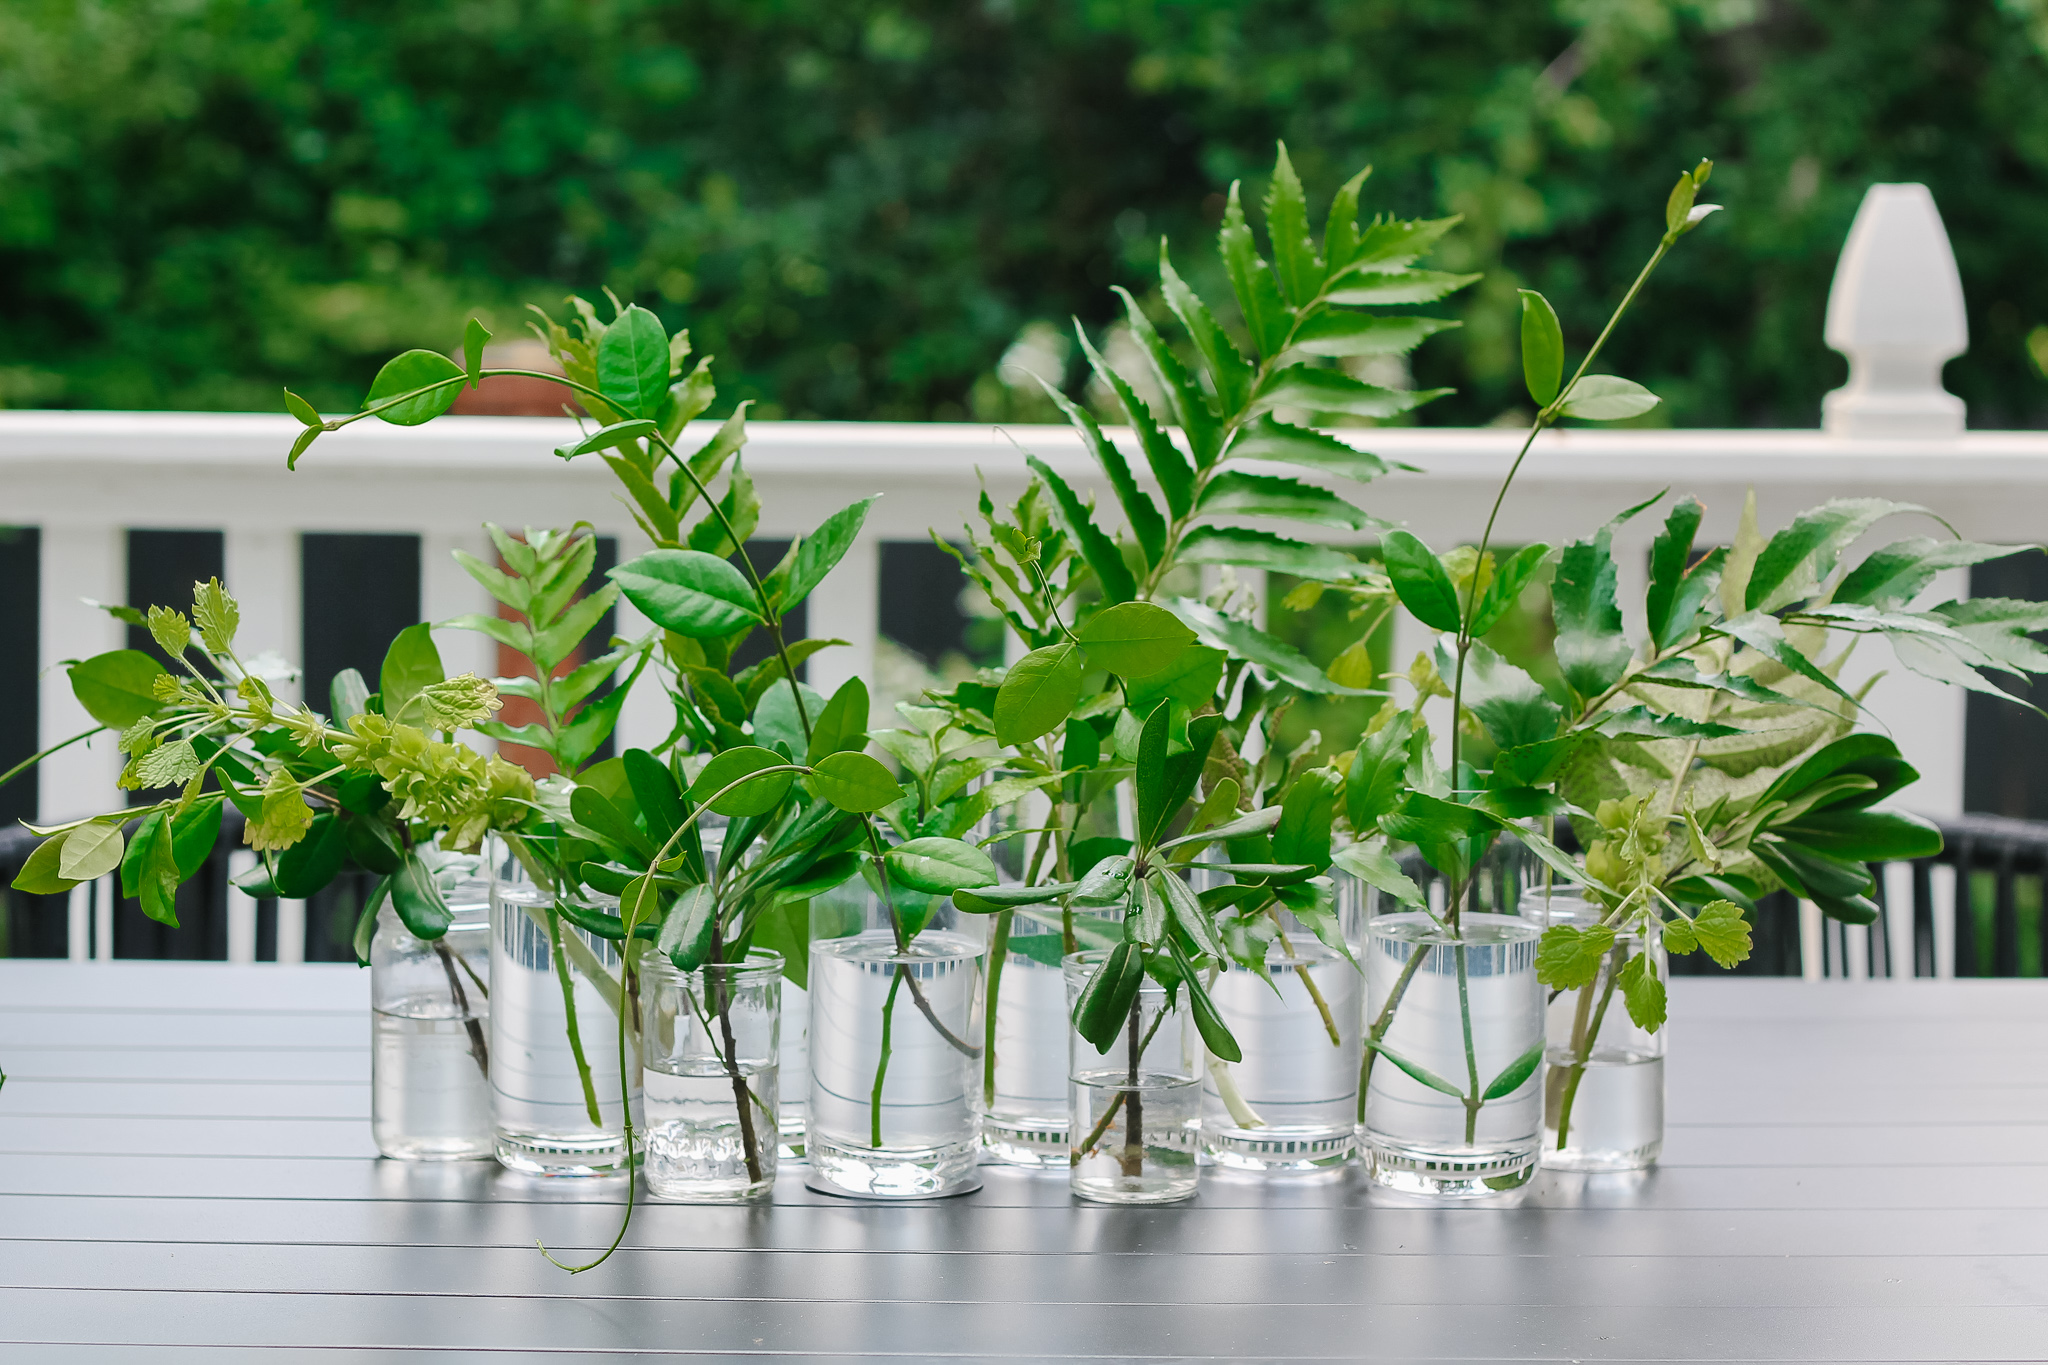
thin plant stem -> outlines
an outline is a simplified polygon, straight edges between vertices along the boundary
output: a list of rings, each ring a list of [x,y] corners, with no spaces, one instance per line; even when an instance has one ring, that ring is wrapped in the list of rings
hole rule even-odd
[[[1075,1164],[1083,1156],[1091,1153],[1123,1104],[1123,1092],[1119,1090],[1073,1156]],[[1157,1014],[1140,1044],[1140,1052],[1147,1048],[1170,1012],[1162,1009]]]
[[[1291,942],[1283,929],[1278,929],[1279,920],[1277,911],[1271,911],[1276,927],[1276,937],[1288,959],[1294,963],[1293,969],[1317,1008],[1327,1034],[1334,1048],[1342,1046],[1341,1036],[1327,1000],[1312,978],[1307,964],[1299,960]]]
[[[97,726],[72,736],[33,755],[17,764],[0,775],[0,788],[4,786],[23,773],[33,768],[44,759],[75,743],[85,740],[111,728],[103,725]]]
[[[882,1012],[882,1028],[878,1063],[871,1091],[871,1148],[878,1149],[882,1148],[882,1098],[885,1079],[891,1057],[893,1009],[899,989],[907,978],[898,963],[898,970],[892,979]]]
[[[1465,1101],[1466,1112],[1465,1141],[1468,1145],[1474,1140],[1479,1109],[1483,1105],[1476,1063],[1474,1036],[1468,993],[1467,946],[1461,941],[1454,947],[1454,955],[1465,1059],[1467,1064],[1470,1092]]]
[[[629,1227],[636,1204],[636,1156],[626,1055],[627,1018],[623,1008],[620,1013],[617,1042],[624,1136],[623,1153],[626,1170],[626,1205],[620,1225],[612,1241],[600,1255],[586,1264],[571,1266],[555,1258],[540,1239],[536,1239],[536,1246],[550,1263],[573,1275],[595,1268],[606,1262],[622,1243]],[[622,984],[632,971],[630,959],[623,950],[621,956]]]
[[[744,1156],[750,1184],[758,1184],[763,1180],[760,1143],[753,1120],[748,1087],[739,1070],[735,1033],[731,1020],[732,991],[727,966],[723,961],[723,942],[718,918],[714,912],[712,926],[711,961],[701,973],[701,977],[713,992],[714,1006],[723,1045],[723,1061],[732,1086],[742,1136]]]
[[[1143,1174],[1144,1142],[1140,1063],[1144,1044],[1141,1037],[1143,990],[1133,998],[1128,1018],[1127,1030],[1128,1048],[1125,1114],[1126,1144],[1121,1162],[1123,1175],[1129,1179],[1140,1179]]]
[[[1371,1073],[1378,1053],[1374,1045],[1380,1042],[1390,1024],[1396,1009],[1430,949],[1427,945],[1418,945],[1408,958],[1389,992],[1388,998],[1370,1029],[1363,1052],[1357,1095],[1357,1121],[1363,1123]]]
[[[984,1105],[992,1110],[995,1102],[997,1078],[997,1020],[1001,977],[1007,956],[1014,910],[1005,908],[995,916],[989,951],[988,982],[984,1026]]]
[[[1559,1136],[1558,1147],[1562,1151],[1568,1144],[1570,1117],[1578,1088],[1584,1074],[1596,1036],[1612,998],[1626,950],[1618,943],[1610,956],[1607,980],[1589,1028],[1570,1068],[1560,1106],[1558,1129]]]
[[[582,1043],[575,1000],[574,986],[569,970],[559,912],[551,903],[547,908],[547,923],[551,939],[552,955],[564,1003],[566,1033],[577,1069],[589,1120],[593,1128],[602,1129],[604,1125],[591,1071]]]
[[[431,944],[445,971],[451,992],[451,997],[465,1026],[472,1056],[484,1077],[489,1079],[488,1046],[480,1024],[469,1004],[464,986],[455,964],[458,959],[448,948],[445,942],[437,939]]]

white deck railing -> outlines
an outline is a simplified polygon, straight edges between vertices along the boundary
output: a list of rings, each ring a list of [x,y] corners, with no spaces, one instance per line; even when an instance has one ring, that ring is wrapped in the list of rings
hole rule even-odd
[[[479,524],[555,526],[587,520],[633,555],[643,544],[600,462],[554,458],[573,430],[567,419],[447,418],[410,430],[368,421],[321,440],[294,474],[283,465],[298,424],[283,415],[0,412],[0,524],[40,526],[40,730],[46,745],[89,725],[55,662],[121,646],[122,627],[80,600],[122,601],[128,528],[221,530],[228,585],[241,601],[246,643],[302,659],[299,535],[309,532],[410,532],[422,537],[422,613],[430,621],[490,607],[448,553],[486,548]],[[1961,403],[1940,389],[1940,365],[1966,344],[1956,267],[1931,200],[1920,186],[1874,186],[1837,268],[1825,341],[1851,357],[1851,381],[1827,400],[1827,431],[1553,431],[1539,441],[1496,532],[1500,543],[1572,539],[1663,487],[1707,502],[1702,541],[1731,538],[1746,491],[1754,487],[1767,530],[1826,497],[1868,494],[1928,505],[1971,539],[2030,542],[2042,539],[2048,489],[2048,432],[1963,432]],[[882,492],[860,542],[812,599],[810,630],[853,642],[812,660],[813,682],[827,689],[874,662],[881,542],[957,531],[983,478],[1000,498],[1023,487],[1022,446],[1109,502],[1087,457],[1067,428],[781,422],[753,424],[745,458],[766,507],[760,537],[788,537],[859,496]],[[1369,510],[1443,547],[1473,535],[1520,439],[1513,430],[1391,428],[1346,432],[1362,447],[1421,468],[1348,493]],[[1924,774],[1912,803],[1936,815],[1962,810],[1963,693],[1894,671],[1873,693],[1873,711]],[[39,774],[39,809],[49,819],[113,804],[119,759],[109,738],[50,759]],[[1653,519],[1639,517],[1616,537],[1626,599],[1640,600]],[[476,634],[444,632],[439,642],[450,667],[495,673],[494,648]],[[626,744],[658,741],[670,725],[652,695],[625,712],[620,736]],[[1412,627],[1397,646],[1404,660],[1419,640]]]

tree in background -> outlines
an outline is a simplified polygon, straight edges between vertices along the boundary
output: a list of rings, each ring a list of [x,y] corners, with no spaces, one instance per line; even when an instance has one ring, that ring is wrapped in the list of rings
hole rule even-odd
[[[1279,137],[1311,184],[1374,161],[1373,199],[1404,215],[1465,214],[1437,262],[1487,277],[1452,308],[1465,325],[1417,358],[1414,383],[1459,390],[1425,412],[1430,423],[1487,423],[1520,407],[1514,359],[1518,285],[1570,300],[1609,297],[1649,244],[1620,209],[1662,185],[1672,159],[1714,151],[1731,221],[1672,270],[1626,339],[1628,369],[1667,397],[1658,421],[1809,426],[1844,368],[1818,341],[1828,281],[1851,215],[1871,180],[1922,180],[1932,187],[1954,239],[1971,308],[1974,344],[1947,377],[1981,426],[2048,421],[2048,282],[2030,264],[2048,222],[2048,0],[1180,0],[903,0],[449,0],[14,0],[0,11],[0,396],[8,406],[266,409],[287,377],[325,408],[346,407],[390,351],[448,335],[477,307],[506,335],[523,300],[606,286],[688,327],[762,417],[1050,418],[1029,373],[1047,371],[1082,392],[1063,320],[1109,325],[1106,284],[1150,281],[1159,237],[1207,239],[1234,177],[1258,200]],[[1598,319],[1566,315],[1566,334],[1584,342]]]

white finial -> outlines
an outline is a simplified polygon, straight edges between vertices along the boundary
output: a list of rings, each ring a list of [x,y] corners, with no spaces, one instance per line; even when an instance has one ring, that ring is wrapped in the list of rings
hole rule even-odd
[[[1967,350],[1967,316],[1955,258],[1934,200],[1924,184],[1872,184],[1859,208],[1838,263],[1829,298],[1824,335],[1827,345],[1850,359],[1849,382],[1823,399],[1824,429],[1845,436],[1946,436],[1963,431],[1965,403],[1942,388],[1943,363]]]

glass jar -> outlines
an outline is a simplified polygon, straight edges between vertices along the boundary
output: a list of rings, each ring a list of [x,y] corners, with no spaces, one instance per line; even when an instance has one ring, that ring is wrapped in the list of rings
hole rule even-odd
[[[621,1077],[622,1050],[626,1088],[637,1121],[641,1067],[636,1009],[620,1010],[621,944],[578,928],[558,910],[557,893],[510,873],[494,879],[491,898],[491,979],[494,989],[490,1036],[494,1152],[507,1169],[545,1176],[599,1176],[627,1171]],[[582,893],[586,904],[616,913],[616,899]]]
[[[822,1192],[890,1199],[939,1197],[978,1188],[984,939],[983,917],[962,914],[946,899],[892,888],[893,909],[858,880],[811,902],[809,1051],[810,1073],[806,1139],[807,1183]]]
[[[1544,1038],[1544,997],[1534,969],[1540,926],[1517,916],[1465,913],[1455,937],[1447,925],[1424,912],[1378,915],[1366,928],[1367,1043],[1375,1046],[1365,1065],[1364,1145],[1372,1179],[1391,1188],[1438,1197],[1487,1196],[1525,1185],[1536,1169],[1541,1121],[1540,1073]]]
[[[1196,1152],[1202,1121],[1202,1092],[1195,1059],[1199,1044],[1186,991],[1176,992],[1171,1002],[1164,987],[1147,975],[1123,1032],[1105,1053],[1069,1025],[1069,1184],[1074,1195],[1094,1202],[1144,1204],[1176,1201],[1195,1194],[1199,1175]],[[1109,953],[1098,950],[1070,954],[1063,963],[1068,1016]]]
[[[783,958],[776,952],[755,949],[739,964],[708,964],[694,972],[682,972],[657,951],[643,954],[640,964],[640,996],[646,1055],[642,1079],[646,1122],[643,1168],[650,1193],[659,1198],[690,1202],[736,1202],[768,1195],[774,1184],[780,1142],[778,1091]]]
[[[379,1152],[390,1158],[431,1161],[489,1158],[492,1154],[489,1027],[490,915],[488,881],[474,878],[457,881],[443,892],[454,918],[441,939],[415,938],[388,904],[378,912],[370,954],[372,1005],[372,1130]]]
[[[1619,934],[1590,985],[1554,993],[1547,1010],[1542,1165],[1558,1169],[1581,1171],[1622,1171],[1648,1168],[1660,1154],[1664,1128],[1666,1026],[1651,1034],[1629,1017],[1616,978],[1632,957],[1647,952],[1656,979],[1668,981],[1668,963],[1661,935]],[[1534,891],[1524,894],[1525,917],[1541,909],[1550,924],[1586,928],[1599,924],[1607,911],[1575,892],[1552,892],[1545,909]]]
[[[1064,1170],[1069,1166],[1069,1029],[1063,960],[1068,951],[1068,926],[1072,925],[1076,950],[1120,939],[1121,927],[1097,911],[1062,911],[1058,906],[1029,906],[993,916],[985,1018],[991,1019],[981,1079],[983,1158],[1004,1164]]]

